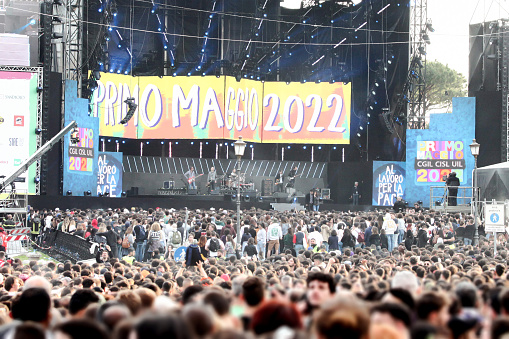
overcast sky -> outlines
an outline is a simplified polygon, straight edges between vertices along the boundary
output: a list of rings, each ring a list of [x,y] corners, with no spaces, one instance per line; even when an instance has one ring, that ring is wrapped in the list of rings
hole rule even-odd
[[[435,33],[429,33],[431,44],[427,46],[428,60],[437,60],[448,65],[452,68],[463,74],[468,80],[468,67],[469,41],[468,37],[470,24],[502,18],[509,18],[509,0],[428,0],[428,18],[432,20]],[[288,7],[299,8],[301,0],[284,0],[283,6]]]

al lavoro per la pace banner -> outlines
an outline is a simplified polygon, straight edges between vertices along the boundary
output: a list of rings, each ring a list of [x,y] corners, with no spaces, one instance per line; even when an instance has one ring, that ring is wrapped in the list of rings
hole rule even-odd
[[[301,83],[263,82],[244,79],[238,82],[232,77],[223,76],[218,78],[214,76],[200,77],[134,77],[123,75],[103,73],[92,98],[93,115],[99,118],[101,136],[138,139],[236,139],[241,135],[245,141],[271,143],[280,143],[349,144],[350,137],[351,84],[337,83]],[[132,119],[125,125],[119,123],[127,113],[128,107],[123,101],[129,97],[134,97],[138,107]]]

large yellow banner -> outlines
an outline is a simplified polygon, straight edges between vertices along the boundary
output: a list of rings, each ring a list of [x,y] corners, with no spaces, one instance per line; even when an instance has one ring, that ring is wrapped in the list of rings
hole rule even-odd
[[[350,119],[351,87],[342,83],[304,84],[293,83],[288,85],[277,82],[262,82],[244,79],[238,82],[232,77],[134,77],[123,75],[103,73],[92,98],[93,114],[99,117],[100,131],[101,136],[143,139],[236,139],[241,135],[245,141],[272,143],[299,143],[344,144],[349,143],[350,129]],[[132,119],[125,125],[120,123],[128,111],[128,106],[123,101],[129,97],[133,97],[138,107]]]

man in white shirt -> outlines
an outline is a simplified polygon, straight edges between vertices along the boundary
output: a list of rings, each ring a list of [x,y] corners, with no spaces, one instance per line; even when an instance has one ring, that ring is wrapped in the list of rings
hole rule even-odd
[[[257,238],[257,247],[259,258],[263,260],[265,257],[265,252],[267,240],[267,232],[265,228],[265,225],[261,224],[259,229],[257,233],[256,240]]]
[[[309,240],[314,239],[316,240],[316,243],[319,248],[322,244],[324,240],[320,232],[319,233],[319,228],[317,225],[314,229],[314,231],[308,234],[308,238]]]
[[[209,251],[209,257],[213,258],[214,257],[218,257],[219,253],[220,252],[224,252],[225,248],[224,244],[221,240],[217,238],[217,234],[213,231],[211,239],[208,240],[205,247],[206,250]]]
[[[279,254],[279,241],[282,240],[282,230],[280,225],[279,224],[277,219],[273,219],[273,224],[269,225],[268,230],[267,230],[269,243],[267,251],[267,256],[269,256],[273,247],[275,247],[275,255]]]

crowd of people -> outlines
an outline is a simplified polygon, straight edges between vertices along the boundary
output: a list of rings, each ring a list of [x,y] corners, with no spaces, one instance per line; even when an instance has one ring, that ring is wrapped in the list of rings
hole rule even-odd
[[[0,336],[7,338],[43,338],[55,336],[62,338],[156,338],[160,337],[191,338],[452,338],[503,338],[509,336],[509,286],[507,278],[505,234],[499,234],[498,251],[494,251],[493,238],[486,234],[482,225],[476,230],[474,219],[470,215],[433,212],[416,207],[405,211],[339,212],[318,211],[286,212],[251,210],[243,211],[239,231],[234,212],[225,210],[179,211],[162,209],[31,211],[30,222],[40,222],[44,228],[54,228],[102,244],[94,263],[22,263],[19,259],[9,260],[0,252],[0,278],[3,288],[0,297]]]

